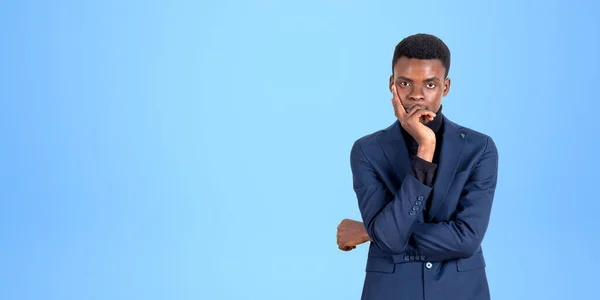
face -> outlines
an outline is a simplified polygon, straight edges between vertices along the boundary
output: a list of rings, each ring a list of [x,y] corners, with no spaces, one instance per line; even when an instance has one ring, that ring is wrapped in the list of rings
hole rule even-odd
[[[423,108],[433,112],[437,113],[441,104],[442,98],[448,94],[450,87],[450,79],[445,77],[445,69],[441,61],[437,59],[428,60],[412,59],[401,57],[396,63],[393,69],[393,73],[390,79],[390,91],[393,83],[396,87],[400,99],[407,112],[407,113],[416,108]]]

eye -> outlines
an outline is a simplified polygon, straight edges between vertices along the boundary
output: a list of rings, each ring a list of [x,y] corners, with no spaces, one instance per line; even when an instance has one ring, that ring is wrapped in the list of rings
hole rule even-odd
[[[405,81],[401,82],[400,81],[400,85],[403,87],[411,86],[410,85],[410,83]]]
[[[432,83],[428,83],[427,85],[427,89],[428,88],[432,89],[436,87],[436,84]]]

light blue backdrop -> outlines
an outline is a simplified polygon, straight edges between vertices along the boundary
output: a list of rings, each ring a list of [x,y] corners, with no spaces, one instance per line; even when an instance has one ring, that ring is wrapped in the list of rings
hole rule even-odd
[[[359,299],[362,286],[367,246],[346,254],[336,249],[335,229],[342,217],[360,218],[352,187],[348,153],[355,139],[392,124],[394,118],[387,85],[394,45],[407,35],[419,32],[436,33],[452,49],[451,92],[444,100],[445,114],[456,122],[493,136],[500,153],[499,181],[490,225],[484,244],[493,299],[596,299],[597,292],[598,211],[598,112],[600,8],[595,1],[557,1],[162,1],[2,1],[0,10],[0,299]]]

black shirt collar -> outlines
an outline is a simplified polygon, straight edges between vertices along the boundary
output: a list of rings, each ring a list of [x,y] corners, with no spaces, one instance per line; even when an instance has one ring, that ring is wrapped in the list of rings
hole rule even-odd
[[[426,124],[433,132],[437,134],[440,130],[442,126],[443,120],[442,109],[442,105],[440,105],[440,107],[437,113],[436,112],[436,117],[431,121]]]

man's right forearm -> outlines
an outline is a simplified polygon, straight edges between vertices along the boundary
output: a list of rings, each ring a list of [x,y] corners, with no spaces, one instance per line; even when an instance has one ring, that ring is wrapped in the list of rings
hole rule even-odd
[[[365,222],[364,225],[370,238],[378,247],[387,252],[399,254],[403,253],[411,233],[411,227],[422,218],[417,211],[421,208],[426,198],[428,198],[432,188],[422,183],[408,173],[398,192],[391,197],[385,186],[377,186],[373,185],[360,189],[356,189],[357,194],[362,217]],[[365,205],[366,203],[373,204],[376,200],[385,205],[376,207],[373,205]]]
[[[436,145],[434,141],[432,144],[423,145],[419,145],[417,153],[417,156],[424,160],[428,162],[432,162],[435,151],[435,149]]]

